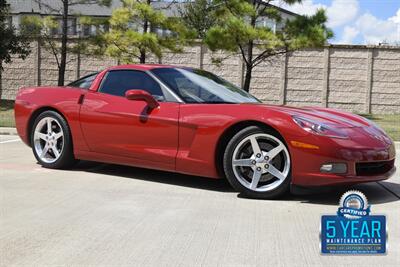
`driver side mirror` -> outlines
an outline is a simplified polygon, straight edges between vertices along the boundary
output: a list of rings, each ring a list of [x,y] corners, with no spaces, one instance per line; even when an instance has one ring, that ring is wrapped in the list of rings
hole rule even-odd
[[[128,100],[143,101],[145,101],[150,109],[154,109],[160,106],[157,100],[150,94],[146,91],[133,89],[131,90],[126,91],[125,96]]]

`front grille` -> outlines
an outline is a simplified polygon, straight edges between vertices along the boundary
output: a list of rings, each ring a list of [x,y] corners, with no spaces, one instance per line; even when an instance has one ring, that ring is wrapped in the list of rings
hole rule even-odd
[[[370,162],[356,163],[356,172],[357,176],[371,176],[384,174],[389,171],[394,167],[394,160],[389,160],[391,161]]]

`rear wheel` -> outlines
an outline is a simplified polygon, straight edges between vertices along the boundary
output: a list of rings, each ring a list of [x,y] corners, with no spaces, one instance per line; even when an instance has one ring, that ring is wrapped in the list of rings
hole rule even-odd
[[[45,111],[37,117],[32,128],[31,137],[31,143],[33,152],[36,158],[41,165],[48,168],[66,168],[72,166],[76,161],[73,155],[72,142],[69,126],[63,117],[59,113],[52,111]]]
[[[228,144],[225,151],[223,163],[225,175],[232,186],[237,190],[252,198],[275,198],[287,192],[290,186],[290,174],[291,166],[290,155],[284,142],[275,133],[266,131],[256,126],[251,126],[242,130],[235,135]]]

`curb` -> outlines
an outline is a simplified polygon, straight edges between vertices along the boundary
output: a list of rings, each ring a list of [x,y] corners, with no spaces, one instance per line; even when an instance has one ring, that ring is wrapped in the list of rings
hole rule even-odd
[[[0,135],[17,135],[17,132],[16,128],[10,127],[0,127]]]

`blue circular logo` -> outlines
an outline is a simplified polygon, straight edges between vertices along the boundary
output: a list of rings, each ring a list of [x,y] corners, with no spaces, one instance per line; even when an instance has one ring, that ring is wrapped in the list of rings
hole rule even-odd
[[[357,219],[369,215],[370,209],[367,198],[366,197],[362,192],[353,190],[349,191],[342,195],[342,196],[339,203],[338,216],[342,216],[347,218],[350,219]]]

